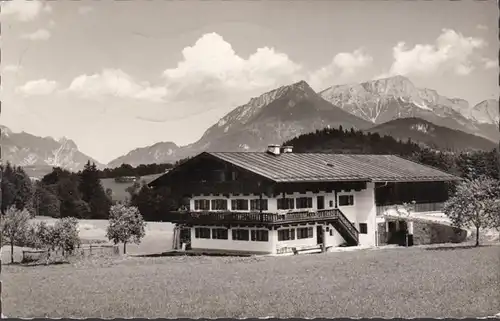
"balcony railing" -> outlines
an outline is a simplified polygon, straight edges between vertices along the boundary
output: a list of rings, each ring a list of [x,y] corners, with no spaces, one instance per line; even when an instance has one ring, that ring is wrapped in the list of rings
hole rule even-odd
[[[330,209],[328,210],[321,210],[314,212],[305,211],[301,212],[277,213],[243,212],[173,212],[168,214],[165,219],[170,222],[174,223],[189,224],[269,224],[271,225],[276,224],[291,223],[315,221],[327,219],[329,220],[338,219],[340,212],[338,209]]]
[[[436,202],[434,203],[419,203],[411,205],[411,211],[414,212],[418,213],[425,212],[437,212],[442,211],[444,206],[444,202]],[[388,210],[395,209],[399,206],[402,207],[402,205],[385,205],[383,206],[377,206],[377,215],[382,215]]]

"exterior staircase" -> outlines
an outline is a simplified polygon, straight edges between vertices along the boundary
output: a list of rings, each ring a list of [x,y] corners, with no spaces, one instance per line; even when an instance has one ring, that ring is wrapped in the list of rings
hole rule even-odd
[[[337,219],[332,222],[332,224],[335,228],[345,240],[348,246],[355,246],[359,245],[359,232],[354,225],[339,209]]]

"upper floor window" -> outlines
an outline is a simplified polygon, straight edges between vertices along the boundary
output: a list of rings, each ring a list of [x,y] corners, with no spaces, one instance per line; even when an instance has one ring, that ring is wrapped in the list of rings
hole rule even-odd
[[[205,199],[196,199],[195,201],[194,199],[194,204],[195,210],[210,210],[210,201]]]
[[[308,208],[312,208],[312,198],[310,197],[300,197],[296,199],[296,208],[299,209]]]
[[[248,200],[246,199],[233,199],[231,202],[232,211],[233,210],[248,210]]]
[[[278,210],[289,209],[294,209],[294,203],[295,203],[293,198],[279,198],[281,199],[277,199],[277,208]]]
[[[341,206],[350,206],[354,205],[354,196],[352,195],[340,195],[338,199],[338,205]]]
[[[213,199],[212,201],[211,199],[211,204],[212,210],[227,210],[228,206],[228,203],[226,199]]]
[[[267,211],[268,209],[268,200],[266,199],[252,199],[250,202],[250,209],[253,210],[260,210]]]

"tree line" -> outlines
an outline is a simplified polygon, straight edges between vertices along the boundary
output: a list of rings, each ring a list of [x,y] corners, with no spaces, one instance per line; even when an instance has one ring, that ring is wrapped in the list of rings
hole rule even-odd
[[[189,157],[177,161],[173,163],[165,163],[159,164],[155,163],[151,164],[142,164],[135,167],[131,165],[127,164],[122,164],[118,167],[112,168],[106,168],[102,170],[98,170],[99,178],[103,179],[107,178],[132,177],[140,177],[148,175],[159,174],[163,173],[172,168],[186,161]]]

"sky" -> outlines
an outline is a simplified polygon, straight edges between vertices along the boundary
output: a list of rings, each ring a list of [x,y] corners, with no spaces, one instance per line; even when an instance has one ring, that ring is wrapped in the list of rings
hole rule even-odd
[[[436,89],[441,95],[466,99],[473,105],[485,99],[498,98],[498,10],[496,1],[318,1],[168,1],[37,1],[16,0],[2,3],[1,68],[2,80],[1,97],[3,105],[0,122],[15,132],[24,131],[37,136],[67,137],[73,140],[81,151],[104,164],[134,149],[163,141],[172,141],[179,145],[189,144],[199,139],[205,130],[234,108],[269,90],[304,79],[317,91],[333,85],[366,81],[394,75],[406,75],[416,86]]]

